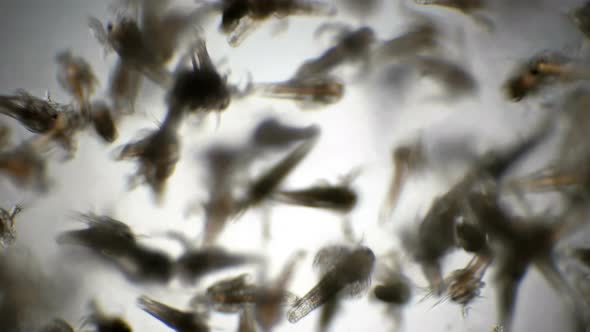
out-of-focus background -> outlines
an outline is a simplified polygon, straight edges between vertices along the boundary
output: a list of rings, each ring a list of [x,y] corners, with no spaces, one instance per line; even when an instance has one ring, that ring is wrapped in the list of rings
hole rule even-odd
[[[354,68],[344,72],[347,93],[339,103],[313,111],[300,111],[294,103],[254,97],[233,103],[220,117],[218,128],[214,117],[209,117],[201,127],[189,122],[182,129],[182,158],[168,184],[164,205],[154,206],[150,191],[144,186],[131,191],[127,190],[127,176],[134,171],[135,163],[112,161],[114,148],[136,137],[143,128],[154,128],[164,114],[163,90],[149,82],[143,85],[138,104],[138,114],[122,121],[118,140],[112,145],[103,144],[89,132],[81,133],[76,158],[59,163],[59,150],[48,165],[53,184],[47,196],[19,189],[7,180],[0,181],[0,204],[8,206],[21,202],[26,208],[18,220],[18,247],[31,252],[30,258],[38,260],[45,274],[53,277],[68,299],[60,315],[71,322],[80,323],[89,299],[95,298],[107,312],[124,316],[136,331],[158,331],[167,329],[136,306],[136,298],[143,293],[182,309],[194,293],[222,276],[232,275],[237,269],[214,274],[191,288],[173,282],[169,287],[132,285],[115,271],[63,252],[54,241],[56,233],[81,226],[71,216],[77,210],[108,214],[129,224],[136,233],[148,236],[174,228],[195,238],[202,226],[201,215],[183,216],[188,205],[203,198],[201,153],[214,142],[240,143],[263,117],[272,114],[291,124],[318,124],[323,132],[316,147],[284,185],[294,188],[324,181],[333,183],[359,165],[363,171],[353,184],[361,199],[350,217],[357,240],[372,248],[378,257],[399,246],[398,231],[404,225],[415,222],[427,211],[433,197],[445,191],[467,166],[464,162],[446,162],[454,152],[439,149],[445,141],[478,153],[523,135],[545,110],[540,109],[537,102],[510,103],[499,88],[516,63],[547,48],[579,56],[586,50],[582,36],[565,13],[581,1],[491,0],[485,14],[491,18],[494,29],[486,29],[461,13],[432,6],[421,7],[407,0],[377,0],[375,9],[362,16],[350,9],[350,1],[333,1],[340,13],[332,18],[306,17],[289,18],[286,29],[274,20],[265,23],[237,48],[231,47],[217,29],[219,17],[203,23],[209,53],[222,72],[229,73],[231,82],[245,82],[250,72],[255,82],[286,81],[303,61],[318,55],[331,44],[329,35],[314,39],[314,31],[326,21],[343,22],[354,27],[369,24],[383,41],[402,33],[412,19],[402,10],[404,6],[433,17],[443,28],[449,56],[470,71],[478,82],[477,95],[446,102],[436,98],[439,88],[431,81],[422,78],[405,91],[384,84],[384,77],[395,72],[386,66],[367,75],[359,75]],[[0,94],[10,94],[20,88],[42,97],[48,90],[53,100],[66,103],[71,99],[57,84],[55,54],[68,48],[91,63],[101,83],[99,91],[104,90],[117,55],[105,56],[86,25],[89,14],[104,22],[112,18],[107,1],[75,0],[3,0],[0,4]],[[318,281],[312,266],[313,256],[322,245],[343,243],[339,217],[322,211],[276,205],[271,210],[272,238],[266,246],[261,245],[261,211],[254,210],[226,228],[219,243],[237,251],[262,252],[270,258],[270,276],[276,276],[286,259],[297,249],[305,249],[308,255],[299,265],[289,290],[302,295]],[[495,322],[495,299],[492,287],[486,287],[463,318],[460,307],[447,301],[436,305],[438,299],[422,299],[428,291],[415,288],[412,302],[402,311],[404,331],[489,331]],[[378,213],[391,174],[391,148],[421,136],[433,161],[440,160],[441,167],[411,178],[391,219],[383,226],[378,224]],[[515,331],[558,332],[568,319],[555,293],[533,269],[527,275],[518,298]],[[334,331],[384,331],[394,326],[383,307],[366,296],[343,302],[343,309],[330,329]],[[296,324],[282,322],[276,331],[314,331],[320,312],[316,311]],[[237,319],[230,315],[214,314],[210,325],[217,330],[234,330]],[[13,128],[13,143],[32,135],[9,118],[0,119]],[[447,257],[445,268],[447,272],[464,265],[469,257],[459,254]],[[151,243],[179,255],[179,245],[154,236]],[[409,265],[406,272],[421,287],[427,284],[416,266]],[[536,162],[548,159],[541,150],[532,157]],[[192,1],[174,1],[178,6],[196,6]],[[484,280],[491,285],[490,274]]]

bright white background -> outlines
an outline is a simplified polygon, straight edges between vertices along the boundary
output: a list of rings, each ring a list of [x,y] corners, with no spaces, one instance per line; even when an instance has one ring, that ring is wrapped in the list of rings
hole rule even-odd
[[[496,30],[489,33],[458,13],[432,7],[420,9],[434,15],[445,27],[445,42],[452,60],[463,62],[479,82],[479,95],[450,104],[439,104],[427,101],[436,91],[436,85],[428,80],[417,81],[404,100],[389,87],[379,86],[377,77],[352,81],[348,72],[347,94],[340,103],[314,112],[299,112],[293,103],[254,98],[235,103],[223,114],[219,130],[212,119],[202,130],[188,123],[182,128],[183,156],[169,184],[165,204],[161,207],[153,206],[150,191],[143,187],[129,192],[124,185],[135,164],[111,161],[113,148],[134,138],[141,128],[151,128],[163,114],[162,91],[149,83],[144,85],[138,108],[142,114],[123,120],[120,138],[111,146],[103,145],[91,132],[80,134],[79,150],[75,159],[61,165],[54,156],[49,168],[54,184],[49,195],[40,198],[34,193],[19,191],[7,181],[0,181],[0,203],[7,206],[21,201],[29,206],[18,219],[18,245],[31,248],[46,273],[53,276],[69,295],[61,315],[70,322],[78,322],[89,299],[94,296],[108,312],[121,315],[128,319],[136,331],[158,331],[167,329],[135,306],[137,295],[146,294],[181,309],[197,289],[201,289],[220,276],[235,273],[231,271],[204,279],[200,286],[186,289],[174,283],[168,288],[156,286],[144,288],[132,285],[115,272],[93,262],[84,262],[62,255],[54,240],[57,232],[81,226],[70,218],[71,211],[89,211],[108,214],[131,225],[138,234],[152,234],[173,228],[195,237],[201,227],[200,214],[185,220],[182,214],[189,203],[204,196],[199,154],[213,142],[241,142],[263,115],[274,114],[291,123],[321,125],[322,136],[316,148],[286,182],[287,187],[302,187],[321,180],[333,181],[356,166],[363,166],[363,173],[354,184],[360,195],[360,202],[351,216],[356,234],[379,255],[399,246],[396,230],[426,213],[433,197],[446,189],[460,173],[463,164],[446,164],[446,170],[434,169],[410,180],[392,218],[384,228],[377,225],[377,215],[390,175],[390,150],[396,144],[407,141],[422,133],[430,156],[435,164],[448,153],[436,148],[443,142],[463,142],[479,151],[495,144],[506,143],[528,128],[541,111],[532,103],[514,104],[504,101],[498,87],[517,61],[546,48],[577,54],[583,46],[581,37],[564,13],[579,1],[530,1],[490,0]],[[106,1],[76,0],[3,0],[0,4],[0,93],[9,94],[21,87],[40,97],[48,90],[56,101],[69,102],[68,98],[56,82],[54,56],[58,50],[70,48],[91,63],[100,80],[103,93],[115,56],[104,59],[100,48],[86,27],[86,16],[93,15],[104,21],[109,18]],[[266,248],[261,247],[259,211],[251,211],[223,233],[220,243],[237,250],[265,252],[271,259],[271,277],[275,276],[291,253],[300,248],[307,250],[306,259],[300,264],[290,290],[302,295],[318,280],[311,266],[314,253],[323,245],[342,242],[339,219],[331,214],[310,209],[277,207],[272,210],[272,240]],[[215,62],[228,61],[219,68],[231,72],[233,81],[245,79],[248,69],[256,82],[287,80],[301,62],[322,52],[328,45],[328,38],[313,40],[313,33],[322,20],[315,18],[290,19],[289,29],[274,38],[269,31],[274,23],[267,23],[238,48],[230,48],[217,31],[217,18],[206,24],[209,52]],[[434,307],[435,299],[417,303],[426,293],[417,289],[412,303],[403,313],[405,331],[489,331],[494,322],[494,297],[490,287],[486,287],[481,298],[475,302],[468,317],[463,320],[459,306],[447,303]],[[531,272],[523,283],[517,306],[516,331],[557,331],[568,320],[555,296],[536,272]],[[346,302],[340,315],[332,326],[333,331],[384,331],[391,326],[384,307],[364,297]],[[366,18],[382,40],[402,33],[408,21],[401,17],[396,0],[387,0],[377,15]],[[285,321],[276,331],[310,331],[316,328],[318,310],[294,325]],[[216,315],[211,319],[212,326],[233,331],[235,319]],[[466,263],[467,255],[449,256],[445,270],[450,271]],[[1,119],[14,127],[13,142],[31,135],[9,119]],[[180,253],[180,248],[171,242],[151,239],[150,243],[161,246],[174,254]],[[343,21],[357,26],[362,23],[344,10],[334,21]],[[419,285],[426,285],[416,267],[410,264],[407,271]],[[546,160],[547,155],[540,153],[534,161]],[[178,4],[193,5],[188,0]]]

